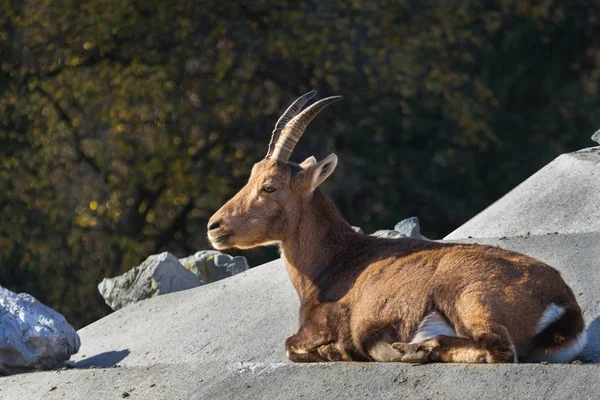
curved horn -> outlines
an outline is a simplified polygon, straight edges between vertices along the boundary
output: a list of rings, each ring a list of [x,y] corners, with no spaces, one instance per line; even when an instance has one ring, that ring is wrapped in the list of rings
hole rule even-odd
[[[342,96],[333,96],[318,101],[303,111],[292,119],[286,124],[274,146],[274,150],[272,154],[273,158],[283,161],[288,161],[293,151],[295,146],[309,124],[316,116],[320,112],[329,105],[342,99]]]
[[[293,118],[301,111],[305,104],[314,98],[318,91],[313,90],[301,96],[292,103],[281,116],[278,120],[272,133],[271,141],[270,141],[267,154],[265,158],[269,158],[272,154],[281,132],[287,123]]]

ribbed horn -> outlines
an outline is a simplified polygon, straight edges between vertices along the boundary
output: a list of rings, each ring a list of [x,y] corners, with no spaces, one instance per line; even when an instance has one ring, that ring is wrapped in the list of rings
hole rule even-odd
[[[315,89],[301,96],[292,103],[281,116],[275,125],[269,145],[267,154],[265,158],[269,158],[272,154],[276,144],[280,136],[281,132],[287,123],[299,113],[306,104],[316,96],[317,92]]]
[[[272,155],[273,158],[283,161],[288,161],[299,139],[308,125],[325,107],[342,99],[342,96],[333,96],[318,101],[303,111],[288,122],[282,130],[278,140],[276,141]]]

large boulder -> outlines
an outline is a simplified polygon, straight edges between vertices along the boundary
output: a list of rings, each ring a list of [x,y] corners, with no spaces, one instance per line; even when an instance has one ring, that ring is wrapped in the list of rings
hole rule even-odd
[[[245,257],[239,256],[234,257],[214,250],[204,250],[198,252],[191,256],[178,260],[184,267],[192,272],[200,279],[202,283],[208,283],[220,280],[248,270],[249,266]]]
[[[599,195],[600,191],[600,147],[593,147],[560,156],[480,213],[444,238],[452,240],[475,238],[497,238],[524,237],[551,234],[573,234],[597,232],[600,219]]]
[[[164,294],[188,289],[226,278],[247,270],[249,266],[245,258],[240,256],[233,257],[215,250],[202,250],[191,256],[179,259],[170,253],[166,252],[148,257],[141,265],[134,268],[122,275],[111,278],[105,278],[97,287],[107,303],[113,310],[117,310],[129,304],[142,300]]]
[[[106,302],[113,310],[117,310],[129,304],[145,299],[163,294],[194,288],[203,284],[194,273],[183,267],[175,256],[167,252],[159,254],[148,257],[141,265],[134,268],[122,275],[111,278],[106,278],[98,285],[98,289]]]
[[[49,369],[59,367],[75,353],[80,349],[80,338],[74,329],[61,314],[46,306],[27,293],[17,294],[0,286],[0,374],[10,374],[35,369]]]

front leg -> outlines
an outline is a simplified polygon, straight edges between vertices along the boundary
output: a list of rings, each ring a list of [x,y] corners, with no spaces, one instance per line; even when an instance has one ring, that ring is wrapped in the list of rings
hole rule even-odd
[[[352,361],[352,359],[349,353],[343,344],[343,339],[338,335],[343,334],[343,325],[340,325],[340,321],[344,320],[341,315],[345,308],[338,303],[323,303],[315,306],[308,306],[304,305],[301,307],[300,316],[302,322],[300,328],[297,333],[286,340],[286,355],[291,361],[300,362]]]
[[[316,362],[339,361],[350,361],[351,359],[343,349],[342,346],[335,342],[326,342],[320,343],[323,341],[311,342],[307,342],[303,343],[298,340],[299,334],[297,334],[290,337],[286,340],[286,354],[289,359],[294,362]]]
[[[318,312],[305,319],[298,332],[287,339],[285,344],[287,357],[292,361],[297,362],[314,362],[337,361],[350,361],[351,359],[340,342],[336,334],[331,327],[327,326],[328,315],[325,311],[329,308],[321,307]]]

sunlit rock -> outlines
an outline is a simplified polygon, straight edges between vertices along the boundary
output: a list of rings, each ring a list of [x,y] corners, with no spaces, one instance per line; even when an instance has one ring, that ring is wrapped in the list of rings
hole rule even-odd
[[[373,236],[383,238],[396,238],[409,237],[426,240],[430,240],[420,234],[420,226],[419,221],[417,217],[411,217],[398,222],[395,226],[393,230],[378,230],[370,235]]]
[[[600,130],[599,130],[593,134],[591,138],[594,141],[600,144]]]
[[[202,250],[191,256],[179,260],[170,253],[166,252],[148,257],[141,265],[134,268],[122,275],[111,278],[106,278],[98,285],[98,289],[108,305],[115,311],[129,304],[142,300],[164,294],[181,291],[226,278],[249,269],[249,265],[244,257],[233,257],[218,251],[210,250]]]
[[[75,330],[60,313],[44,305],[27,293],[16,294],[0,286],[0,374],[9,374],[38,369],[49,369],[61,367],[70,356],[78,351],[80,346],[80,338]]]
[[[108,305],[115,311],[129,304],[145,299],[163,294],[175,292],[200,286],[202,283],[195,274],[183,267],[175,256],[167,252],[150,256],[140,265],[122,275],[111,278],[106,278],[98,285],[98,289]]]
[[[248,263],[245,257],[239,256],[235,257],[213,250],[204,250],[198,252],[191,256],[178,260],[182,265],[193,273],[204,283],[208,283],[223,279],[245,271],[249,269]]]

